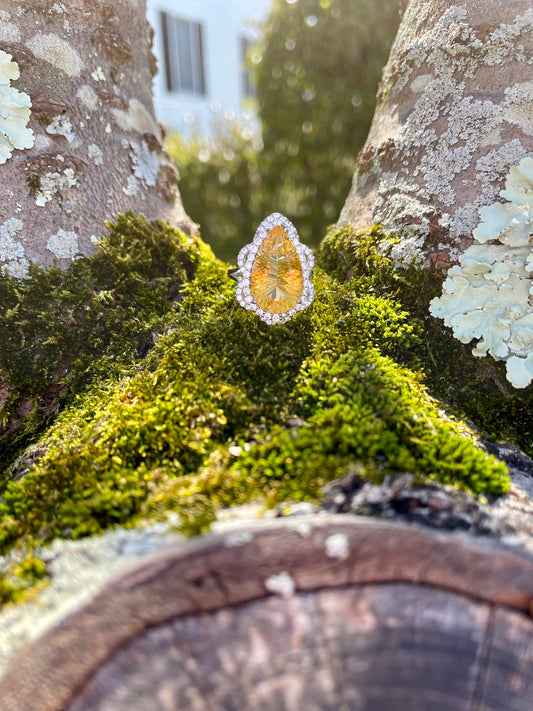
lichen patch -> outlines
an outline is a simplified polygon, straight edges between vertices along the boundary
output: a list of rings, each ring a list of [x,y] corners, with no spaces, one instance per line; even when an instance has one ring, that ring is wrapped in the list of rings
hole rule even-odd
[[[72,168],[67,168],[61,172],[47,172],[39,178],[38,185],[35,192],[36,196],[36,205],[43,207],[55,197],[62,197],[62,192],[66,189],[77,186],[77,180],[75,172]]]
[[[25,250],[23,244],[16,239],[17,234],[23,229],[23,221],[17,218],[10,218],[0,225],[0,268],[2,268],[12,275],[21,277],[26,276],[28,269],[29,263],[25,255]]]
[[[130,142],[130,154],[132,162],[134,176],[146,186],[155,186],[161,163],[159,155],[149,149],[147,144],[144,140],[140,143],[133,141]]]
[[[128,177],[126,186],[122,188],[124,193],[129,196],[133,196],[137,194],[139,190],[140,184],[136,177],[132,175]]]
[[[295,582],[292,576],[286,570],[276,575],[273,575],[266,579],[264,584],[268,591],[279,595],[284,598],[288,598],[294,595],[295,589]]]
[[[30,116],[31,99],[28,95],[10,86],[11,80],[16,80],[19,76],[18,64],[12,60],[12,56],[0,49],[0,164],[4,163],[11,157],[13,150],[17,149],[21,150],[31,148],[34,143],[34,135],[32,130],[27,127]]]
[[[529,81],[515,84],[503,92],[485,93],[483,88],[488,72],[503,71],[494,68],[509,62],[524,64],[533,60],[525,50],[533,19],[533,8],[517,16],[508,24],[503,23],[488,34],[481,28],[470,24],[467,7],[452,4],[435,23],[421,23],[417,17],[406,17],[400,28],[396,42],[403,51],[396,52],[384,72],[383,85],[384,107],[380,110],[378,135],[390,137],[391,146],[382,152],[375,150],[370,165],[365,164],[360,180],[354,182],[354,191],[362,190],[364,181],[376,184],[377,198],[373,203],[373,220],[402,235],[414,230],[424,235],[432,232],[436,221],[443,225],[453,223],[454,236],[469,236],[472,228],[472,215],[476,208],[495,200],[505,173],[525,155],[516,151],[522,135],[533,136],[533,83]],[[465,183],[473,188],[467,192],[479,195],[467,205],[460,205]],[[508,147],[496,154],[511,129],[515,138],[504,145]],[[488,167],[492,158],[495,163],[495,171]]]
[[[93,111],[97,109],[99,104],[99,100],[97,95],[95,91],[88,85],[84,85],[78,89],[76,96],[80,99],[82,103],[89,111]]]
[[[62,114],[55,117],[47,127],[46,132],[51,135],[60,135],[67,139],[67,143],[72,143],[76,138],[71,121],[66,115]]]
[[[70,77],[76,77],[80,75],[83,64],[79,53],[65,40],[55,34],[36,34],[27,44],[28,48],[31,50],[35,57],[49,63],[64,72]]]
[[[104,160],[103,159],[103,153],[101,149],[97,144],[91,143],[88,147],[88,157],[92,160],[94,164],[98,166],[103,165]]]
[[[460,258],[460,263],[451,268],[443,285],[443,294],[430,302],[430,312],[452,328],[454,336],[463,343],[476,342],[472,352],[479,357],[489,354],[497,360],[505,360],[507,378],[515,388],[523,388],[533,380],[533,308],[530,302],[533,289],[533,158],[527,156],[509,171],[504,190],[500,193],[507,203],[497,202],[479,209],[481,220],[472,233],[476,241]]]
[[[21,36],[19,28],[13,23],[7,22],[0,18],[0,41],[8,43],[17,43],[21,41]]]
[[[506,89],[505,93],[506,99],[504,103],[504,117],[507,122],[520,126],[523,132],[528,135],[533,136],[533,82],[526,82],[516,84]]]
[[[131,99],[129,102],[128,110],[112,109],[113,116],[116,122],[123,131],[135,131],[142,134],[149,133],[153,135],[161,142],[162,138],[160,129],[155,119],[145,106],[138,99]]]
[[[106,79],[105,75],[101,66],[98,66],[92,73],[91,71],[91,76],[94,80],[99,82],[101,81],[105,81]]]
[[[79,252],[78,236],[76,232],[59,229],[57,233],[54,234],[48,239],[46,247],[57,259],[73,259]]]
[[[328,537],[325,542],[326,555],[330,558],[346,559],[349,555],[349,541],[347,535],[339,532],[338,534],[333,534]]]

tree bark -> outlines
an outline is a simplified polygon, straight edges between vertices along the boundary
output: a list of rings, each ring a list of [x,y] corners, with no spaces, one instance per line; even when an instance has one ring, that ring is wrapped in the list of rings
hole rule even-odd
[[[177,173],[163,148],[161,128],[155,119],[150,87],[156,64],[151,51],[151,31],[145,16],[145,0],[124,0],[112,3],[105,0],[69,0],[53,3],[36,0],[0,0],[0,101],[9,118],[0,124],[0,189],[4,197],[0,211],[0,266],[23,276],[31,259],[49,266],[56,258],[63,268],[78,254],[92,254],[105,221],[130,208],[151,218],[162,218],[188,231],[193,227],[181,204],[177,186]]]
[[[403,237],[396,254],[403,262],[438,262],[442,267],[452,263],[471,241],[471,233],[479,222],[478,207],[494,202],[511,167],[533,151],[533,8],[530,0],[466,0],[452,5],[446,0],[409,0],[379,89],[378,106],[366,144],[359,156],[352,188],[340,217],[340,223],[364,227],[378,222]]]
[[[110,584],[94,600],[57,625],[15,658],[0,682],[1,706],[6,711],[138,711],[230,709],[318,710],[408,711],[530,710],[533,685],[532,607],[533,561],[493,542],[483,544],[467,536],[445,536],[416,528],[349,517],[300,518],[267,524],[246,525],[169,551],[141,563]]]

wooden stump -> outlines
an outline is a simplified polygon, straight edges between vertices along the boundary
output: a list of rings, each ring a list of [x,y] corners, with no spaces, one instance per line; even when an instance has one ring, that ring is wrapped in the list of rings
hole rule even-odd
[[[75,613],[17,656],[0,682],[0,709],[7,711],[202,711],[262,709],[354,711],[531,711],[533,695],[533,560],[489,541],[344,516],[326,516],[259,524],[199,540],[144,562],[107,586],[92,603]]]

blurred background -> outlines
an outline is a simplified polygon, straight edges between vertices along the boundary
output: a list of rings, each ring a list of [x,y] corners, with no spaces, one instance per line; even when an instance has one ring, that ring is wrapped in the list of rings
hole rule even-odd
[[[160,70],[154,81],[155,110],[167,133],[167,147],[181,174],[180,190],[186,211],[200,225],[202,236],[222,259],[235,264],[238,250],[252,238],[259,223],[270,213],[280,211],[295,223],[303,242],[315,247],[339,214],[348,193],[357,155],[366,138],[375,108],[377,88],[399,23],[399,0],[179,0],[148,0],[148,17],[154,29],[154,49]]]

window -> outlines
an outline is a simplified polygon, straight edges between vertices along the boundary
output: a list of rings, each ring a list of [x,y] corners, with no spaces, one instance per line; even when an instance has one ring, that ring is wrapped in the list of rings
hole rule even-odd
[[[249,55],[253,42],[246,37],[241,37],[241,54],[242,70],[243,92],[245,97],[255,98],[256,95],[254,74]]]
[[[205,95],[205,85],[202,38],[202,27],[200,23],[183,20],[161,11],[161,22],[164,52],[166,87],[169,92],[188,92],[200,95]]]

